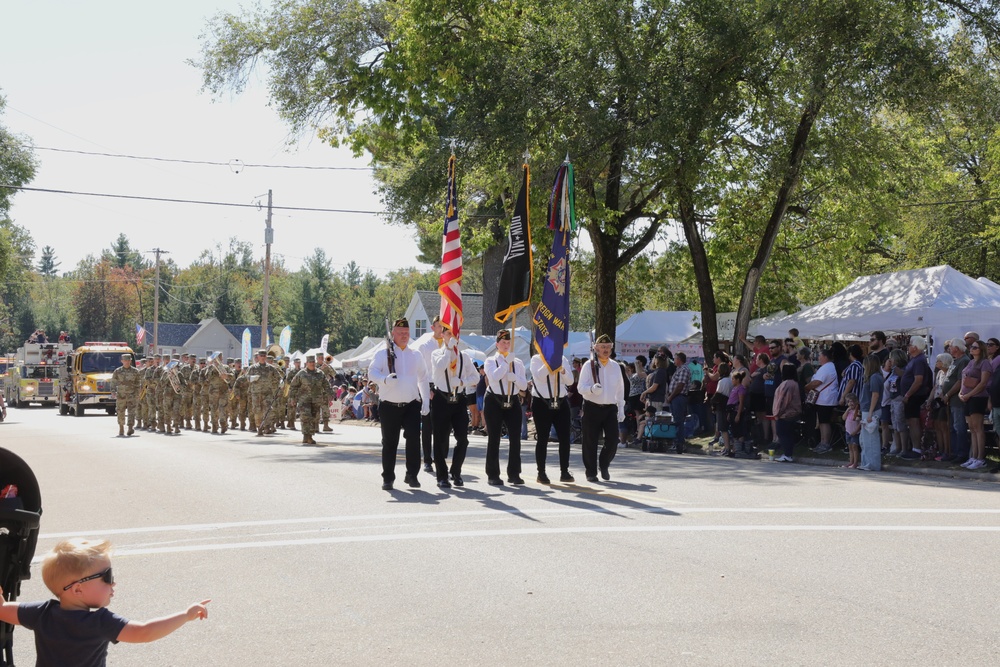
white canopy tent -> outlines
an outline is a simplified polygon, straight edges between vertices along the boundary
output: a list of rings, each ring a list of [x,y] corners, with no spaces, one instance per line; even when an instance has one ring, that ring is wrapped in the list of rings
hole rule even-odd
[[[693,311],[644,311],[628,318],[616,328],[615,347],[619,360],[632,359],[639,354],[647,355],[650,348],[662,345],[676,345],[688,339],[701,330],[700,313]]]
[[[983,281],[977,281],[946,265],[934,267],[860,277],[842,290],[816,305],[758,327],[755,332],[770,338],[785,337],[790,327],[796,327],[803,338],[821,339],[866,340],[871,331],[881,330],[888,334],[909,334],[930,335],[939,341],[961,336],[969,330],[977,331],[983,338],[1000,332],[1000,289]]]

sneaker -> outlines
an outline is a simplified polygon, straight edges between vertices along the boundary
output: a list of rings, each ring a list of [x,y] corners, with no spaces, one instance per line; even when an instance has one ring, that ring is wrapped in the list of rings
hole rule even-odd
[[[964,462],[959,465],[964,468],[968,468],[971,464],[975,462],[975,459],[970,458]]]
[[[793,462],[793,458],[786,455],[782,455],[775,459],[775,460],[779,462]]]
[[[861,465],[856,469],[860,470],[865,471],[872,471],[872,467],[865,465]]]
[[[832,451],[832,447],[828,444],[822,444],[813,449],[814,453],[819,454],[823,454],[828,453]]]
[[[921,455],[912,450],[908,452],[904,452],[899,455],[899,458],[910,460],[919,459]]]
[[[923,452],[921,448],[914,447],[911,451],[917,454],[923,454]]]
[[[985,466],[986,462],[980,459],[974,459],[972,463],[966,468],[969,470],[973,470],[981,468]]]
[[[888,452],[888,456],[893,457],[897,456],[899,455],[901,451],[900,449],[896,447],[892,447]]]

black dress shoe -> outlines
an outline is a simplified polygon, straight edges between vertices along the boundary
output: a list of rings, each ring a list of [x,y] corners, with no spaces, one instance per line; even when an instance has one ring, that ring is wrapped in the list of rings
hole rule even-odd
[[[446,479],[442,479],[437,482],[438,487],[444,489],[451,488],[451,483]]]
[[[498,477],[492,477],[488,479],[488,484],[492,486],[502,486],[503,484],[503,480]]]
[[[508,477],[508,483],[515,485],[524,485],[525,483],[523,479],[518,476],[513,477]]]
[[[381,488],[385,491],[389,491],[393,490],[393,484],[390,482],[387,482],[383,483]]]
[[[432,464],[430,463],[425,463],[424,466],[424,471],[430,473],[434,473],[434,469]]]
[[[586,478],[588,482],[595,483],[599,481],[597,476],[591,475],[587,475]]]
[[[573,476],[567,471],[562,471],[560,478],[561,483],[562,482],[572,483],[576,481]]]
[[[418,488],[421,486],[415,475],[406,475],[404,479],[405,483],[414,488]]]
[[[545,485],[551,484],[551,482],[547,475],[543,472],[539,472],[537,478],[537,482],[541,484],[547,484]]]
[[[461,476],[459,475],[452,474],[452,479],[454,486],[459,487],[464,487],[464,482]]]
[[[610,481],[610,475],[607,467],[604,467],[600,469],[600,474],[603,480],[606,481]]]

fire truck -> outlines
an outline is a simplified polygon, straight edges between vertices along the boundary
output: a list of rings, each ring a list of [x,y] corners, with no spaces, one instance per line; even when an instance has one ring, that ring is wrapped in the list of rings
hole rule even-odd
[[[9,370],[9,374],[5,386],[5,398],[8,405],[20,408],[25,407],[33,403],[55,406],[58,402],[61,368],[65,366],[69,354],[72,350],[72,345],[65,343],[25,343],[16,353],[13,366]]]
[[[112,396],[110,381],[112,373],[121,366],[121,354],[133,354],[133,350],[124,342],[87,342],[70,353],[68,362],[64,368],[64,381],[59,396],[59,413],[65,415],[71,412],[76,416],[84,416],[86,409],[104,409],[110,416],[116,413],[116,403]]]
[[[6,388],[10,372],[15,363],[15,357],[13,356],[0,356],[0,392],[4,392],[4,396],[6,399]]]

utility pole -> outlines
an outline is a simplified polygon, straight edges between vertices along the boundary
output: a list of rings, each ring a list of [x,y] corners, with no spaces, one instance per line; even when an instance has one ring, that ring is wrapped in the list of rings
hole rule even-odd
[[[269,189],[266,221],[265,238],[266,249],[263,284],[262,323],[261,328],[260,347],[266,347],[267,339],[269,297],[269,277],[271,265],[271,245],[273,242],[273,230],[271,225],[272,219],[272,190]]]
[[[151,251],[155,254],[155,279],[153,327],[153,336],[152,343],[154,354],[158,348],[158,314],[160,286],[160,254],[169,254],[169,252],[156,248]]]

